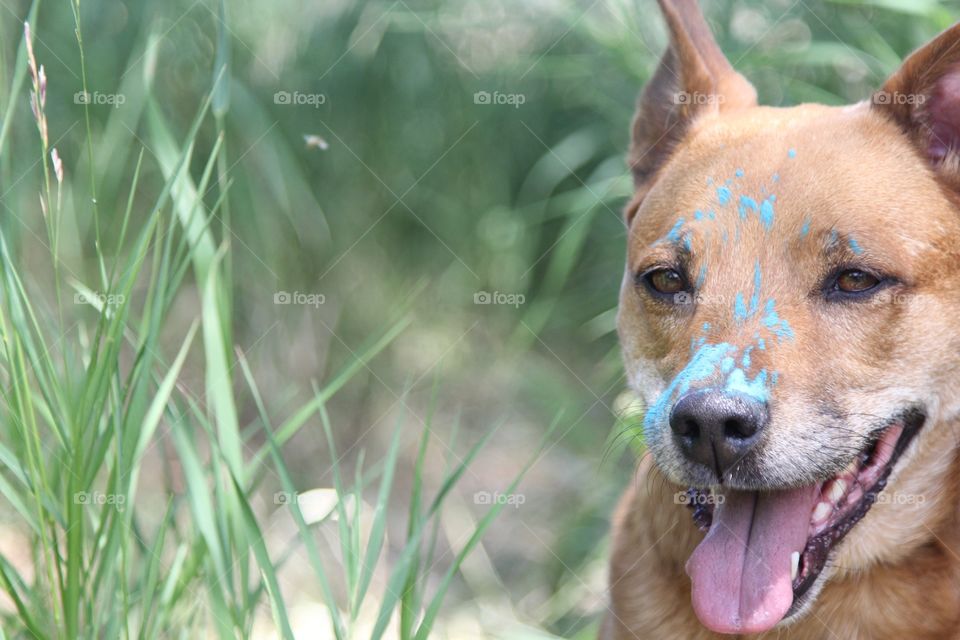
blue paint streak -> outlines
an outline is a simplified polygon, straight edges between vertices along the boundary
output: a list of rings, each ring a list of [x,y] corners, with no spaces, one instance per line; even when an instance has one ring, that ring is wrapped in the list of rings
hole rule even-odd
[[[683,237],[683,244],[687,251],[690,251],[692,248],[692,243],[691,238],[689,234],[685,234]]]
[[[700,210],[696,210],[694,215],[695,219],[699,221],[704,219],[704,213]]]
[[[791,159],[796,157],[796,150],[792,148],[788,150],[788,157],[791,158]]]
[[[849,238],[848,242],[851,249],[855,254],[860,255],[864,253],[863,249],[857,242],[854,238]]]
[[[811,223],[812,219],[808,217],[804,222],[800,232],[800,238],[805,238],[809,233]]]
[[[740,200],[740,204],[751,209],[755,212],[759,212],[760,208],[758,204],[754,199],[750,197],[745,195],[741,195]]]
[[[744,171],[742,168],[738,168],[735,172],[736,177],[743,177],[744,175]]]
[[[671,242],[676,243],[680,238],[680,232],[685,222],[684,218],[679,218],[675,224],[667,234],[666,238]]]
[[[766,346],[765,339],[761,338],[758,341],[758,348],[761,350],[765,350]]]
[[[734,319],[739,322],[742,322],[756,314],[759,308],[759,304],[761,284],[761,270],[759,260],[756,260],[755,264],[753,285],[754,289],[750,299],[749,307],[747,307],[744,296],[741,292],[736,293],[734,304]]]
[[[786,339],[788,340],[794,338],[794,333],[787,320],[779,317],[775,309],[775,300],[769,299],[766,304],[763,320],[764,325],[781,340]]]
[[[752,315],[756,313],[759,307],[759,303],[761,284],[761,269],[759,260],[755,260],[754,279],[754,292],[751,298],[750,315]]]
[[[707,266],[705,265],[701,265],[698,276],[696,280],[695,287],[696,289],[700,289],[703,285],[707,274]]]
[[[728,356],[724,357],[721,363],[721,371],[726,374],[731,372],[734,367],[734,359]]]
[[[776,197],[772,195],[764,200],[761,205],[760,218],[766,229],[768,231],[772,228],[774,219],[773,203]]]
[[[761,402],[767,402],[769,396],[769,392],[767,388],[767,373],[765,369],[760,371],[754,379],[750,380],[746,375],[742,369],[736,369],[730,374],[726,384],[725,389],[728,393],[735,393],[746,396]]]
[[[725,186],[721,186],[717,188],[717,195],[718,201],[721,206],[724,206],[728,204],[732,196],[732,194],[729,188]]]
[[[750,355],[753,348],[752,346],[748,346],[744,351],[741,362],[741,366],[745,369],[750,369],[751,359]]]
[[[738,292],[735,297],[734,312],[734,318],[739,322],[743,322],[748,316],[747,310],[742,293]]]
[[[702,330],[703,332],[707,332],[711,329],[711,324],[708,322],[704,322],[702,326]]]

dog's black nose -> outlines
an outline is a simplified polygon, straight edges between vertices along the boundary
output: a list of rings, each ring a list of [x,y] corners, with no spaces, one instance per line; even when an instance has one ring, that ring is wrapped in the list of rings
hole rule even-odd
[[[676,439],[685,456],[691,460],[703,464],[716,472],[720,481],[728,470],[745,456],[760,438],[762,429],[766,426],[768,415],[766,404],[745,396],[727,393],[721,390],[702,390],[686,394],[675,404],[670,417],[670,425]]]

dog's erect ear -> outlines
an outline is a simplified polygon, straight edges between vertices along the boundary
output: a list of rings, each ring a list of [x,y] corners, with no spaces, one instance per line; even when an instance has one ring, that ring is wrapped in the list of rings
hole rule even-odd
[[[873,96],[872,107],[891,116],[904,130],[935,169],[955,186],[960,185],[960,22],[909,56],[900,67]]]
[[[656,172],[664,163],[677,143],[681,140],[690,122],[697,116],[706,112],[740,108],[756,105],[756,91],[748,81],[734,70],[714,40],[695,0],[658,0],[670,33],[670,43],[655,73],[642,92],[632,127],[632,144],[629,158],[637,194],[627,211],[628,221],[652,182]]]

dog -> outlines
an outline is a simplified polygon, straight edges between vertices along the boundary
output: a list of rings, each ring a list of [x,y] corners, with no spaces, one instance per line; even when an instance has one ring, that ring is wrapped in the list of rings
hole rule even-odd
[[[637,103],[629,159],[636,190],[625,209],[627,229],[626,266],[619,299],[618,330],[629,385],[644,400],[643,436],[647,452],[613,517],[608,606],[599,632],[602,640],[746,638],[960,639],[960,23],[911,54],[868,101],[843,107],[808,104],[784,108],[759,106],[754,88],[721,53],[695,0],[658,0],[670,34],[669,47]]]

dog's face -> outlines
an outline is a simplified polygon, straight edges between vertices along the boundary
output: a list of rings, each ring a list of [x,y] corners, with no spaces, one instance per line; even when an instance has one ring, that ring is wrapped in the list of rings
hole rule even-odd
[[[662,3],[672,34],[671,48],[643,97],[635,125],[632,161],[638,189],[627,211],[629,227],[626,268],[621,292],[619,328],[629,379],[648,404],[644,438],[663,474],[704,498],[695,515],[709,532],[688,563],[695,609],[703,624],[722,633],[760,632],[798,616],[811,604],[836,564],[852,569],[895,556],[935,511],[932,503],[911,510],[911,524],[884,525],[883,518],[902,518],[902,505],[876,499],[893,479],[919,493],[944,469],[909,467],[935,424],[957,413],[956,353],[960,353],[960,212],[957,206],[955,144],[960,134],[960,33],[943,34],[957,46],[956,65],[936,41],[924,59],[913,59],[883,87],[891,99],[841,108],[810,105],[780,109],[755,106],[752,90],[720,56],[692,2]],[[932,100],[921,110],[905,110],[898,95],[909,92],[914,103]],[[958,109],[942,109],[945,95]]]

